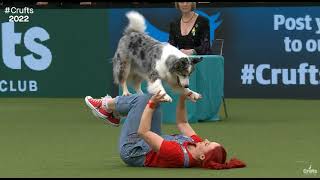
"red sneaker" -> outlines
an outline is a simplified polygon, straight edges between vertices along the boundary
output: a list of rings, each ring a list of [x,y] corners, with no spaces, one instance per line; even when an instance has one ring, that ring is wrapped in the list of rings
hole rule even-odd
[[[91,108],[94,115],[98,117],[107,120],[104,122],[106,122],[114,126],[119,126],[120,122],[120,119],[114,117],[112,112],[110,113],[103,109],[102,106],[102,99],[95,99],[90,96],[86,96],[85,99],[86,104]]]

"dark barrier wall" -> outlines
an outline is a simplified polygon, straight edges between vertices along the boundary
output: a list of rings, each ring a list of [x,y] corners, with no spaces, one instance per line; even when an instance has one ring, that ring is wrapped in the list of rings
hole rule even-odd
[[[1,12],[0,20],[1,22],[1,43],[0,78],[0,97],[7,97],[14,96],[23,97],[83,97],[88,94],[98,96],[106,94],[107,92],[112,94],[114,90],[111,71],[113,65],[107,60],[109,48],[107,44],[108,40],[108,31],[106,10],[100,9],[38,9],[33,9],[33,13],[29,14],[29,22],[8,22],[10,15],[15,15],[12,13],[5,14]]]
[[[112,81],[112,65],[108,59],[112,57],[120,37],[128,21],[124,15],[129,9],[57,9],[35,10],[30,17],[30,23],[6,23],[10,14],[1,13],[1,43],[0,80],[0,96],[79,97],[89,94],[101,96],[106,93],[114,94],[118,92]],[[320,7],[307,6],[305,7],[238,7],[200,8],[196,11],[210,20],[211,32],[211,39],[224,39],[223,50],[225,73],[225,97],[230,98],[305,98],[320,99],[319,87],[320,31]],[[146,16],[149,34],[162,41],[167,41],[169,22],[180,16],[175,8],[134,8]]]

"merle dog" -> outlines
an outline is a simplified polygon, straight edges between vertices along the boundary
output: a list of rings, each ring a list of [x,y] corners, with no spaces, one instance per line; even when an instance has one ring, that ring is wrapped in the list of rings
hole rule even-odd
[[[118,46],[112,61],[113,63],[113,75],[115,83],[121,85],[123,91],[123,95],[129,95],[130,93],[127,86],[127,80],[132,82],[137,93],[143,93],[141,89],[141,82],[146,79],[148,83],[148,92],[154,94],[160,90],[164,93],[166,93],[161,81],[165,81],[177,92],[187,94],[192,101],[201,98],[201,95],[189,89],[189,78],[194,69],[195,64],[201,61],[203,58],[192,58],[183,53],[178,49],[168,43],[163,43],[151,37],[145,33],[146,26],[144,17],[136,11],[129,11],[126,15],[129,20],[129,23],[124,32],[123,35],[119,41]],[[168,95],[166,95],[164,100],[171,102],[172,98]]]

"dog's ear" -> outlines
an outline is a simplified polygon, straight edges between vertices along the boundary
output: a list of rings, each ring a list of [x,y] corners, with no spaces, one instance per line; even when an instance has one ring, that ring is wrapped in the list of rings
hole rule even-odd
[[[182,68],[188,63],[189,59],[185,57],[184,57],[177,59],[175,63],[174,62],[175,69],[181,69]]]
[[[202,61],[203,59],[203,57],[199,57],[201,58],[192,58],[191,62],[193,63],[191,64],[196,64]]]
[[[182,62],[179,58],[179,60],[175,62],[173,67],[174,67],[175,70],[180,69],[181,65],[182,67],[183,62],[183,60]]]
[[[179,62],[183,62],[186,63],[190,60],[186,57],[183,57],[179,59]]]

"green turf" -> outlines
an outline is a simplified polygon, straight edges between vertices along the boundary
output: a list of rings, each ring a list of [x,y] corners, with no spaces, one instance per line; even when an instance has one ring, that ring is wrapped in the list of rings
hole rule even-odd
[[[228,158],[235,155],[246,162],[248,167],[240,169],[225,170],[221,171],[192,168],[138,168],[126,166],[121,160],[117,152],[117,145],[120,128],[106,126],[92,115],[81,99],[60,99],[0,98],[0,177],[320,177],[320,145],[319,141],[320,129],[319,113],[320,101],[312,100],[274,100],[252,99],[227,99],[227,106],[230,118],[217,122],[194,123],[192,125],[199,135],[224,144],[229,154]],[[177,133],[173,124],[163,125],[163,132],[168,133]],[[302,169],[308,169],[310,165],[317,170],[317,174],[304,174]]]

